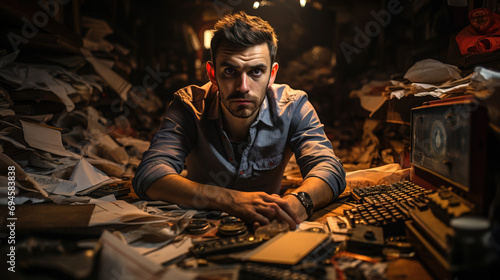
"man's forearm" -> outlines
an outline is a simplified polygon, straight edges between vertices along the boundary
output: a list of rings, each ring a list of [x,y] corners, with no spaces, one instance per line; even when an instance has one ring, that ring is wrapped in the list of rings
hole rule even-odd
[[[329,185],[323,180],[317,177],[310,177],[303,181],[303,182],[299,188],[298,188],[293,192],[307,192],[313,201],[314,209],[319,209],[329,204],[333,199],[333,193]],[[292,207],[299,216],[302,222],[307,219],[307,215],[306,210],[298,199],[293,196],[284,196],[290,203]]]
[[[241,218],[247,222],[262,225],[268,224],[271,220],[276,219],[287,222],[291,228],[295,228],[295,226],[299,221],[298,217],[286,200],[275,194],[271,195],[263,192],[243,192],[210,185],[200,184],[189,180],[179,175],[173,174],[162,177],[156,181],[147,189],[146,194],[151,200],[159,200],[177,204],[181,206],[192,208],[201,209],[219,210]]]
[[[321,208],[329,204],[333,199],[333,194],[332,190],[328,184],[323,180],[317,177],[308,177],[297,190],[297,192],[301,191],[306,192],[310,195],[314,205],[315,209]]]
[[[152,183],[146,192],[146,195],[153,200],[159,200],[177,204],[181,206],[203,210],[204,209],[227,211],[227,207],[233,203],[233,199],[230,193],[232,191],[216,186],[208,185],[197,183],[175,174],[171,174],[163,177]]]

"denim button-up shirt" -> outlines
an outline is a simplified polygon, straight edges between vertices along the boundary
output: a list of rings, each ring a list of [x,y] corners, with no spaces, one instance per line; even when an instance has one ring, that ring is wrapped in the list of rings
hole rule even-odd
[[[174,99],[169,105],[164,116],[161,127],[152,140],[150,147],[144,154],[133,181],[134,189],[140,198],[147,199],[145,192],[153,182],[168,174],[179,174],[186,166],[188,179],[196,182],[244,191],[263,191],[269,193],[279,193],[284,170],[290,158],[294,154],[303,178],[318,177],[324,180],[331,188],[335,198],[345,189],[345,172],[340,161],[335,155],[318,117],[305,92],[292,89],[288,86],[275,84],[268,90],[257,117],[250,127],[248,140],[236,149],[241,153],[241,160],[238,162],[228,137],[223,131],[219,95],[210,82],[201,87],[189,86],[176,92]]]

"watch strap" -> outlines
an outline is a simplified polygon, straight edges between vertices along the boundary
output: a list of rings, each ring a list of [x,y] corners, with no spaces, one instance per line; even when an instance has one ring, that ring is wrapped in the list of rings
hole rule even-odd
[[[304,207],[309,219],[312,215],[314,210],[314,208],[313,202],[309,194],[305,192],[296,192],[298,193],[293,192],[288,194],[296,197],[301,203]]]

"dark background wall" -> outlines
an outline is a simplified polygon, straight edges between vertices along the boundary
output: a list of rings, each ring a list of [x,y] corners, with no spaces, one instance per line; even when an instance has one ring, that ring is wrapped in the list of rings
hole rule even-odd
[[[386,80],[393,76],[401,75],[417,61],[427,58],[432,58],[461,66],[466,71],[470,71],[474,65],[460,65],[463,61],[454,38],[459,31],[469,24],[467,14],[472,8],[485,7],[497,12],[498,2],[489,0],[471,0],[463,7],[450,6],[447,0],[372,0],[346,1],[308,0],[305,7],[301,7],[298,0],[273,0],[261,1],[258,9],[253,8],[255,0],[73,0],[58,0],[65,3],[54,20],[64,28],[43,27],[43,32],[60,34],[64,38],[75,38],[75,50],[87,31],[79,22],[82,17],[92,17],[105,20],[115,31],[105,39],[117,42],[131,50],[130,54],[112,57],[119,63],[114,68],[133,84],[140,84],[150,68],[169,74],[154,91],[164,103],[168,103],[176,89],[188,84],[202,84],[208,80],[204,72],[205,63],[209,58],[209,51],[203,47],[203,32],[208,29],[225,13],[243,10],[250,14],[260,16],[274,26],[279,38],[278,61],[281,65],[277,81],[307,91],[321,118],[325,124],[333,126],[337,120],[359,116],[366,117],[367,113],[357,107],[348,97],[351,90],[358,89],[369,80]],[[36,1],[16,1],[0,1],[0,13],[3,29],[21,29],[23,23],[19,18],[28,17],[40,9]],[[40,46],[27,44],[21,46],[20,60],[32,61],[32,55],[43,56]],[[193,47],[189,36],[196,37],[202,47],[198,49]],[[9,52],[11,48],[3,35],[3,51]],[[48,53],[55,51],[49,48]]]

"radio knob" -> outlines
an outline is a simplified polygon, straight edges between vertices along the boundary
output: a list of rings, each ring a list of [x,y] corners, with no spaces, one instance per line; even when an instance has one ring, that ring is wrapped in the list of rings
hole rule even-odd
[[[453,207],[457,207],[456,206],[460,205],[460,200],[458,198],[454,197],[452,198],[450,198],[449,201],[449,206]]]
[[[439,193],[439,197],[442,199],[448,199],[452,197],[452,195],[450,191],[446,190],[447,191],[440,191]]]

